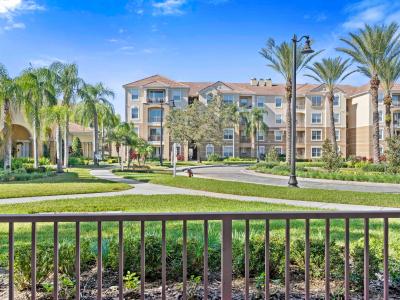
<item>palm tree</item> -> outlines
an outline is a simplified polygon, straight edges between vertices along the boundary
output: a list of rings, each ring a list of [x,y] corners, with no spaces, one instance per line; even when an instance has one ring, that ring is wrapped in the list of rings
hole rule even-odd
[[[253,140],[256,144],[256,153],[257,161],[261,160],[260,159],[259,150],[259,133],[261,132],[266,133],[268,129],[268,127],[263,118],[264,114],[265,113],[263,109],[258,108],[254,108],[249,112],[243,112],[242,115],[242,120],[244,121],[245,131],[247,135],[253,135]]]
[[[307,69],[311,71],[311,74],[306,74],[306,76],[310,77],[317,81],[321,83],[325,86],[326,96],[326,101],[328,102],[330,119],[330,130],[331,142],[337,154],[337,149],[336,130],[335,126],[333,105],[334,99],[334,93],[339,83],[356,71],[348,71],[349,67],[351,66],[350,59],[344,59],[344,60],[340,57],[335,58],[325,58],[318,62],[313,63],[312,66],[306,66]]]
[[[98,109],[99,123],[101,135],[101,151],[102,161],[104,158],[104,146],[105,144],[107,131],[112,128],[118,124],[120,124],[120,117],[115,114],[113,106],[106,105],[102,103],[98,105]]]
[[[282,75],[285,81],[286,116],[286,160],[289,164],[291,156],[291,130],[293,121],[291,119],[291,109],[292,87],[293,52],[293,47],[289,42],[284,42],[280,44],[276,44],[275,39],[271,38],[267,40],[266,47],[261,49],[260,53],[268,62],[267,66]],[[319,51],[309,55],[302,53],[302,47],[297,47],[296,60],[297,64],[296,69],[298,73],[317,55],[323,51]]]
[[[4,170],[11,170],[12,156],[12,140],[11,142],[12,134],[12,110],[20,107],[21,103],[20,91],[18,86],[15,80],[9,76],[7,71],[5,67],[0,64],[0,106],[3,106],[3,122],[4,156]]]
[[[52,127],[56,127],[56,136],[57,170],[58,174],[63,172],[62,165],[62,129],[65,124],[66,116],[68,113],[68,107],[58,104],[56,105],[48,106],[42,108],[41,111],[42,118],[45,120],[47,126]]]
[[[105,87],[102,83],[99,83],[94,85],[84,84],[78,93],[82,101],[76,105],[75,117],[81,124],[86,125],[92,124],[93,128],[93,156],[94,164],[97,166],[99,163],[98,150],[99,152],[99,118],[98,111],[101,104],[112,107],[112,105],[107,98],[114,97],[114,93],[110,90]]]
[[[69,120],[71,112],[72,107],[75,102],[77,93],[82,81],[78,76],[78,66],[73,63],[71,64],[59,62],[55,62],[50,65],[50,69],[54,72],[56,80],[58,91],[62,96],[62,103],[68,110],[66,116],[64,132],[64,167],[68,167],[69,153],[69,147],[68,143],[69,133]]]
[[[379,74],[379,69],[385,60],[391,61],[400,54],[400,47],[398,31],[399,25],[394,22],[388,25],[366,25],[361,29],[353,33],[349,33],[349,37],[340,39],[348,46],[339,48],[338,50],[350,56],[358,65],[357,70],[366,76],[370,79],[370,92],[372,104],[373,124],[373,159],[375,163],[380,163],[379,138],[379,123],[378,100],[378,91],[380,83]]]
[[[136,150],[138,154],[138,158],[139,164],[140,166],[140,158],[143,162],[143,165],[147,164],[146,163],[146,159],[152,155],[154,150],[153,146],[146,141],[144,140],[139,138],[138,143]]]
[[[391,135],[391,112],[392,98],[391,91],[393,87],[395,82],[400,78],[400,58],[398,56],[392,60],[385,59],[381,65],[379,72],[379,76],[381,80],[381,85],[383,89],[384,93],[385,117],[385,137],[390,139]]]
[[[54,85],[52,79],[52,75],[50,70],[46,68],[37,68],[39,69],[30,68],[22,72],[20,77],[17,78],[16,82],[20,87],[22,92],[24,108],[27,119],[31,122],[33,130],[33,147],[34,167],[38,168],[38,141],[41,124],[41,119],[40,110],[45,105],[54,105],[56,102]]]

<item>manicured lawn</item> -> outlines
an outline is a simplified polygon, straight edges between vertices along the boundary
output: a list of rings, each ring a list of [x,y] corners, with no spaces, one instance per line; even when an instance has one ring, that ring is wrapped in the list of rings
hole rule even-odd
[[[122,183],[116,183],[98,179],[90,175],[90,170],[85,168],[73,168],[68,170],[68,172],[58,175],[35,180],[24,182],[9,182],[0,184],[0,198],[9,198],[35,196],[60,195],[71,194],[78,194],[114,191],[129,189],[129,185]]]
[[[264,185],[226,181],[198,178],[191,178],[180,176],[174,177],[165,173],[144,173],[122,172],[116,172],[116,174],[128,178],[145,181],[148,181],[152,183],[185,188],[229,194],[275,198],[283,199],[337,203],[379,206],[400,207],[400,195],[398,194],[340,191],[313,189],[294,189],[286,187]]]

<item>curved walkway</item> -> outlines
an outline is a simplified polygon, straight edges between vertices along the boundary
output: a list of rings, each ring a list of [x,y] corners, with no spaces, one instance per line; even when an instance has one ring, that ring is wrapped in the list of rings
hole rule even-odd
[[[279,204],[317,209],[356,211],[381,210],[389,211],[392,210],[399,210],[396,208],[371,206],[351,205],[345,204],[304,201],[269,198],[226,194],[195,190],[171,187],[135,181],[136,180],[127,179],[117,176],[107,169],[99,169],[90,171],[92,175],[102,179],[130,184],[133,188],[128,190],[113,192],[82,194],[69,195],[47,196],[30,197],[16,198],[0,199],[0,204],[12,204],[34,202],[50,200],[76,199],[83,198],[120,196],[129,195],[152,195],[175,194],[202,196],[225,199],[242,201],[261,202],[275,204]]]
[[[195,176],[199,177],[219,180],[236,181],[267,185],[284,186],[288,186],[288,176],[280,176],[260,173],[245,169],[248,167],[242,166],[221,166],[209,168],[206,167],[193,169]],[[400,184],[381,183],[363,182],[354,182],[335,180],[331,180],[307,178],[298,178],[299,186],[303,188],[338,190],[342,190],[362,192],[396,193],[400,193]]]

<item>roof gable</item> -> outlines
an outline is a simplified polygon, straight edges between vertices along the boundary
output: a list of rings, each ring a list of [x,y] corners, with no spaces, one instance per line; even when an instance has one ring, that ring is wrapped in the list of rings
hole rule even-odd
[[[233,88],[221,81],[218,81],[214,83],[205,87],[198,91],[199,93],[204,92],[204,91],[209,89],[213,89],[213,88],[219,91],[223,91],[221,92],[228,91],[233,91]]]
[[[170,79],[164,76],[158,75],[154,75],[149,77],[129,83],[124,85],[123,87],[127,88],[132,87],[149,87],[147,86],[153,87],[151,86],[178,88],[189,88],[188,86],[184,85],[185,84]]]

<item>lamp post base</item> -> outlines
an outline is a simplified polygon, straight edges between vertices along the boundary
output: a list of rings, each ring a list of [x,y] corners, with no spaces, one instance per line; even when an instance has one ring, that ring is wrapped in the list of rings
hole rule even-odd
[[[289,187],[294,187],[298,188],[298,183],[297,179],[295,175],[290,175],[289,181],[288,183]]]

